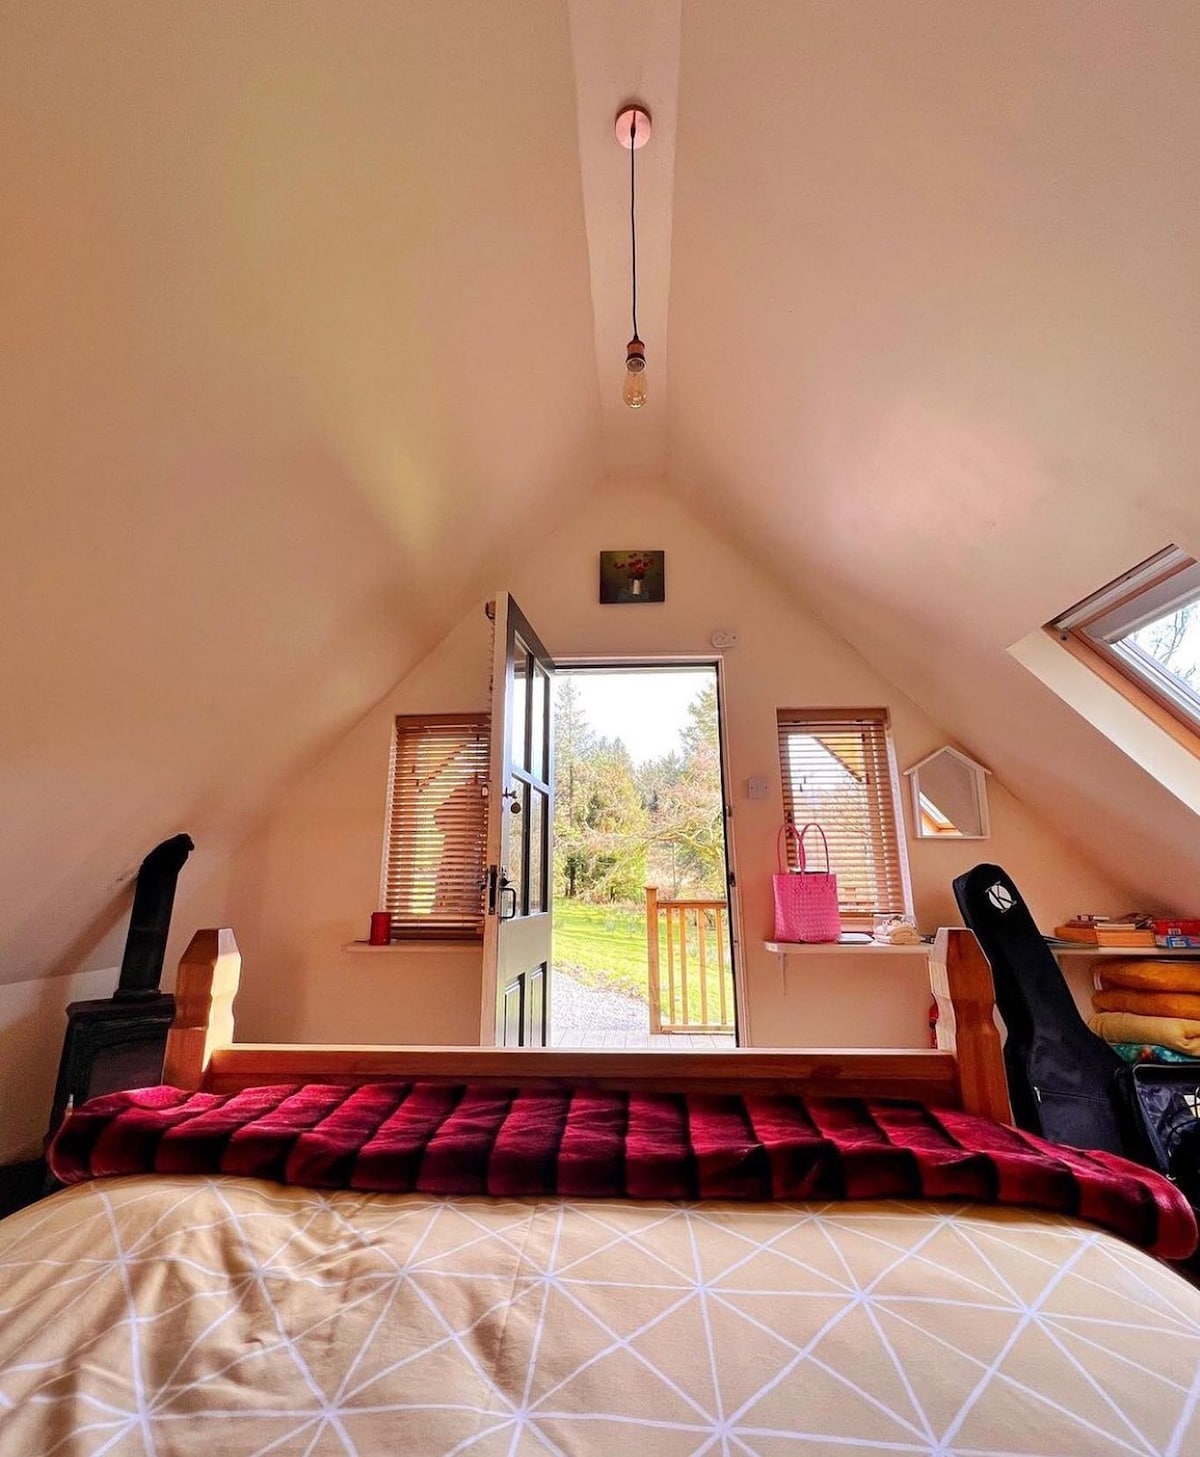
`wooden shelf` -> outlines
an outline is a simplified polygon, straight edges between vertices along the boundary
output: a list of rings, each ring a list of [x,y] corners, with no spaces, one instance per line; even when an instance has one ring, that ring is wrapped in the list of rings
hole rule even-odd
[[[1137,947],[1098,946],[1085,943],[1077,943],[1072,945],[1055,944],[1048,947],[1055,956],[1066,956],[1081,955],[1091,957],[1119,957],[1131,959],[1200,959],[1200,948],[1176,947]]]
[[[865,943],[792,943],[767,940],[762,944],[770,952],[787,955],[799,954],[803,955],[898,954],[916,954],[928,957],[932,949],[932,943],[922,943],[914,945],[891,945],[873,942]]]
[[[790,955],[869,954],[918,954],[929,956],[933,943],[922,943],[918,945],[887,945],[875,943],[793,943],[768,940],[762,943],[768,952]],[[1084,943],[1078,943],[1071,945],[1047,945],[1053,956],[1075,956],[1135,959],[1200,959],[1200,948],[1134,947],[1097,946]]]

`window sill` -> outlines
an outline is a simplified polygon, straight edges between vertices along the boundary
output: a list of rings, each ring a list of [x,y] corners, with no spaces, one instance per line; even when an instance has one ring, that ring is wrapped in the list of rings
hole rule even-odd
[[[765,949],[770,952],[787,955],[801,954],[846,956],[864,954],[871,956],[883,954],[900,954],[921,955],[927,958],[933,949],[932,943],[893,945],[873,942],[867,943],[799,943],[768,940],[763,943]]]
[[[341,951],[357,954],[385,955],[401,953],[423,953],[448,950],[482,949],[483,944],[482,939],[440,940],[432,938],[428,940],[407,940],[395,941],[382,945],[373,945],[366,941],[354,941],[342,944]]]

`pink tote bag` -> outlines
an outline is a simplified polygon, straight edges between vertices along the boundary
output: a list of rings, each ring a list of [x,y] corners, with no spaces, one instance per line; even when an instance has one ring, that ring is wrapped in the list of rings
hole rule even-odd
[[[836,876],[831,872],[827,839],[819,824],[810,821],[798,832],[792,823],[787,822],[781,827],[777,841],[778,872],[773,877],[775,917],[775,939],[781,941],[820,943],[838,941],[842,932]],[[803,839],[810,828],[820,833],[825,850],[826,870],[808,870]],[[800,870],[791,872],[787,867],[784,850],[788,835],[796,839],[799,853]]]

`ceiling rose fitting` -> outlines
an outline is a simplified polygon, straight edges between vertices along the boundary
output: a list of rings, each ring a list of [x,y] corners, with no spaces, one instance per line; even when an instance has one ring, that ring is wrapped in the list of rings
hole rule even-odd
[[[650,141],[652,130],[652,121],[649,113],[643,106],[631,104],[622,108],[618,113],[615,120],[615,132],[618,143],[627,150],[631,149],[631,135],[633,138],[632,146],[638,151]],[[636,117],[636,134],[634,134],[633,122]]]

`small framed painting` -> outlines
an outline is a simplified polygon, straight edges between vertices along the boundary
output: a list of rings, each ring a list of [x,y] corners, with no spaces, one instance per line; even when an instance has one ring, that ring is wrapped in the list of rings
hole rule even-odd
[[[628,603],[661,603],[665,601],[665,552],[661,550],[633,550],[629,551],[601,551],[600,556],[600,581],[599,600],[601,604]]]

